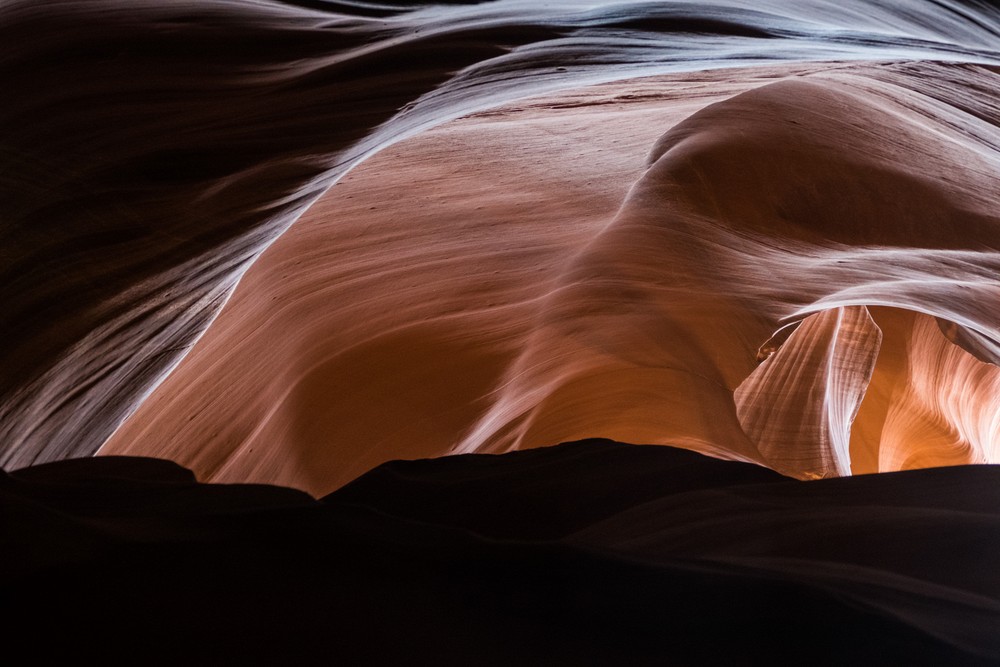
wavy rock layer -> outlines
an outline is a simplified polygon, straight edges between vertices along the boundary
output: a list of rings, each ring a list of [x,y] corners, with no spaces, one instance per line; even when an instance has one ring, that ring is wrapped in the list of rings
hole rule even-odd
[[[773,469],[807,477],[841,476],[851,474],[850,443],[851,429],[869,384],[882,338],[881,332],[864,307],[855,306],[824,311],[807,317],[775,355],[768,358],[736,389],[734,396],[738,417],[745,433],[756,444],[763,458]]]
[[[589,436],[680,445],[717,456],[761,463],[801,478],[995,459],[996,394],[990,381],[992,341],[1000,340],[999,229],[993,198],[1000,176],[992,86],[1000,82],[991,70],[975,66],[902,63],[777,67],[652,78],[579,89],[460,119],[389,148],[358,167],[315,205],[255,263],[212,328],[174,372],[104,447],[103,453],[155,455],[181,461],[207,480],[280,482],[326,493],[383,460],[535,447]],[[946,86],[954,104],[935,97]]]
[[[529,448],[592,435],[680,445],[722,457],[759,462],[802,477],[996,459],[994,367],[1000,356],[997,276],[997,74],[1000,13],[981,2],[782,2],[661,3],[499,2],[412,8],[351,3],[205,0],[190,3],[120,2],[45,3],[16,0],[0,7],[0,78],[8,101],[0,111],[0,234],[0,339],[0,462],[7,467],[96,452],[154,454],[186,463],[205,479],[276,481],[325,493],[386,459]]]
[[[171,370],[208,326],[248,266],[334,181],[365,156],[449,119],[539,93],[659,73],[797,61],[930,58],[955,62],[996,63],[998,14],[988,6],[973,2],[900,3],[897,7],[863,0],[759,3],[750,11],[740,2],[533,3],[510,0],[467,6],[405,8],[359,3],[200,0],[182,3],[99,0],[71,4],[13,0],[0,7],[0,73],[7,101],[0,110],[0,169],[2,234],[0,352],[0,461],[6,466],[92,453]],[[979,82],[951,82],[945,74],[909,84],[960,113],[956,127],[971,131],[962,113],[984,118],[993,112],[965,99],[976,86],[982,99],[991,86],[987,74]],[[548,164],[546,172],[581,169],[580,160]],[[573,141],[581,148],[594,141],[592,132]],[[745,87],[753,72],[730,77]],[[978,135],[979,147],[991,145],[987,136]]]

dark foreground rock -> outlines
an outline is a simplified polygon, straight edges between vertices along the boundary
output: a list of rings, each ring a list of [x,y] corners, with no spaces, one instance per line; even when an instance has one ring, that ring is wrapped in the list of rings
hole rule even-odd
[[[593,440],[498,456],[479,455],[386,464],[321,500],[278,486],[198,484],[187,470],[168,462],[137,458],[96,458],[65,461],[7,473],[0,484],[2,589],[5,664],[51,664],[57,661],[145,664],[909,664],[1000,664],[1000,467],[957,467],[809,482],[794,481],[753,465],[719,461],[684,450]]]

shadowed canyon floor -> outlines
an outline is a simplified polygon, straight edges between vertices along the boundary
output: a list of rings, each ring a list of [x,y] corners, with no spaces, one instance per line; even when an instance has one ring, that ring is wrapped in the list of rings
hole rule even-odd
[[[593,440],[503,455],[471,455],[385,464],[319,501],[291,489],[248,485],[203,485],[177,465],[152,459],[108,457],[47,464],[4,475],[1,493],[10,530],[4,532],[2,603],[7,621],[6,650],[29,658],[22,664],[49,664],[53,658],[132,660],[141,653],[143,664],[288,664],[323,656],[356,664],[860,664],[971,665],[1000,663],[1000,577],[982,554],[1000,548],[1000,467],[966,466],[809,482],[796,481],[752,464],[721,461],[680,449]]]

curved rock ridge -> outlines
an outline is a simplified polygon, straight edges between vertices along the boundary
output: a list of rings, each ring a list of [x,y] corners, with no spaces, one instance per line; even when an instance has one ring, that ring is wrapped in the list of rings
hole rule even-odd
[[[249,266],[336,180],[365,157],[451,119],[537,94],[660,73],[807,61],[924,59],[997,65],[998,12],[980,2],[768,1],[747,9],[743,2],[534,2],[507,0],[470,5],[408,7],[365,3],[202,0],[179,3],[103,0],[68,3],[13,0],[0,6],[0,75],[7,101],[0,110],[0,167],[2,231],[0,360],[0,460],[6,467],[92,453],[179,362],[209,325]],[[961,101],[968,87],[936,78],[943,90],[924,92],[972,115],[980,112]],[[963,319],[951,319],[987,340],[992,338]],[[753,85],[754,73],[731,76]]]
[[[988,67],[906,62],[782,66],[672,75],[605,84],[541,96],[459,119],[400,143],[361,164],[308,211],[249,270],[223,313],[180,365],[106,444],[101,453],[154,455],[180,461],[208,480],[277,482],[323,494],[384,460],[530,448],[591,436],[683,446],[723,458],[757,462],[802,478],[996,460],[997,397],[990,354],[1000,336],[1000,231],[994,200],[1000,174],[998,115],[992,92],[1000,77]]]
[[[872,386],[873,397],[862,418],[860,441],[881,428],[877,470],[885,470],[960,464],[997,462],[1000,451],[1000,425],[998,421],[1000,368],[992,364],[984,363],[948,341],[934,321],[926,315],[897,311],[879,313],[877,318],[892,343],[884,353],[884,361]]]
[[[863,306],[853,306],[824,311],[807,317],[778,352],[763,362],[733,393],[740,425],[771,468],[798,476],[818,478],[851,474],[850,441],[852,426],[868,387],[880,348],[882,333]]]

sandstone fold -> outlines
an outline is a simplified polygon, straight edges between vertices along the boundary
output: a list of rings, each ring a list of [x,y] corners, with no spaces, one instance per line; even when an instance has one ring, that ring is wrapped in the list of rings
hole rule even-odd
[[[871,401],[863,407],[864,431],[853,445],[857,452],[867,449],[866,457],[877,456],[877,463],[868,465],[868,471],[883,471],[953,465],[995,462],[1000,452],[1000,367],[982,361],[949,340],[931,316],[903,311],[880,311],[876,318],[893,344],[881,357],[873,383]]]
[[[968,189],[987,201],[994,189],[976,184],[994,154],[995,82],[1000,13],[986,3],[886,3],[873,0],[770,0],[749,10],[743,0],[712,2],[497,2],[414,6],[343,2],[195,0],[165,4],[154,0],[65,2],[9,0],[0,4],[0,78],[6,98],[0,112],[0,341],[0,463],[8,467],[91,454],[173,374],[265,252],[339,179],[373,155],[468,114],[509,115],[531,96],[569,93],[562,103],[543,106],[559,120],[549,125],[557,137],[583,108],[616,112],[654,98],[638,77],[691,74],[686,90],[665,85],[656,93],[669,102],[655,119],[630,117],[624,139],[602,148],[640,162],[649,145],[630,155],[632,136],[667,129],[711,100],[760,86],[778,68],[796,79],[807,62],[838,75],[853,61],[878,62],[882,84],[868,85],[859,98],[891,110],[890,119],[819,89],[769,93],[743,120],[778,116],[779,148],[820,158],[814,138],[833,137],[834,147],[864,169],[857,180],[842,170],[827,172],[825,185],[795,165],[791,198],[779,203],[792,218],[849,220],[890,240],[898,236],[834,207],[816,206],[812,195],[836,189],[886,201],[890,214],[910,200],[938,216],[940,234],[951,239],[981,205],[964,201],[962,216],[950,217],[936,195],[943,172],[945,189]],[[599,155],[591,148],[608,125],[602,118],[590,131],[554,141],[567,155],[548,161],[544,172],[569,176],[568,200],[622,176],[616,169],[576,180]],[[695,143],[734,142],[719,152],[726,158],[781,156],[762,134],[745,145],[718,114],[704,118],[706,132]],[[888,167],[905,173],[918,164],[924,187],[879,178],[872,142],[888,145]],[[517,154],[523,123],[513,124],[506,149],[473,153],[480,164]],[[915,144],[891,128],[901,120],[931,131]],[[579,91],[615,81],[627,90],[590,99]],[[835,126],[826,134],[801,113],[812,105]],[[957,136],[967,154],[940,172],[955,148],[938,150]],[[520,205],[532,201],[522,183],[504,195]],[[508,234],[524,220],[519,210],[501,220]],[[393,198],[420,190],[420,178],[395,189]],[[913,95],[886,94],[902,76]],[[407,212],[428,208],[428,200],[411,199]],[[422,163],[452,164],[453,156],[438,155]],[[410,228],[410,245],[420,246],[420,233]],[[216,448],[215,441],[182,446]],[[451,229],[444,243],[461,235]]]
[[[194,469],[202,480],[285,483],[323,495],[385,460],[533,448],[589,437],[679,446],[722,458],[751,461],[803,478],[877,472],[947,462],[996,461],[991,418],[997,392],[989,379],[1000,333],[1000,223],[992,194],[1000,185],[1000,156],[994,95],[1000,75],[984,68],[935,64],[788,65],[591,85],[496,107],[422,132],[366,160],[321,198],[256,261],[204,337],[101,449],[101,453],[168,457]],[[946,87],[959,102],[951,106],[935,97]],[[913,329],[917,312],[928,322]]]
[[[803,478],[817,478],[851,475],[850,446],[851,428],[862,402],[874,369],[882,338],[881,332],[863,305],[828,310],[808,316],[778,350],[764,361],[736,390],[734,395],[738,417],[748,437],[756,443],[764,461],[775,470]]]

